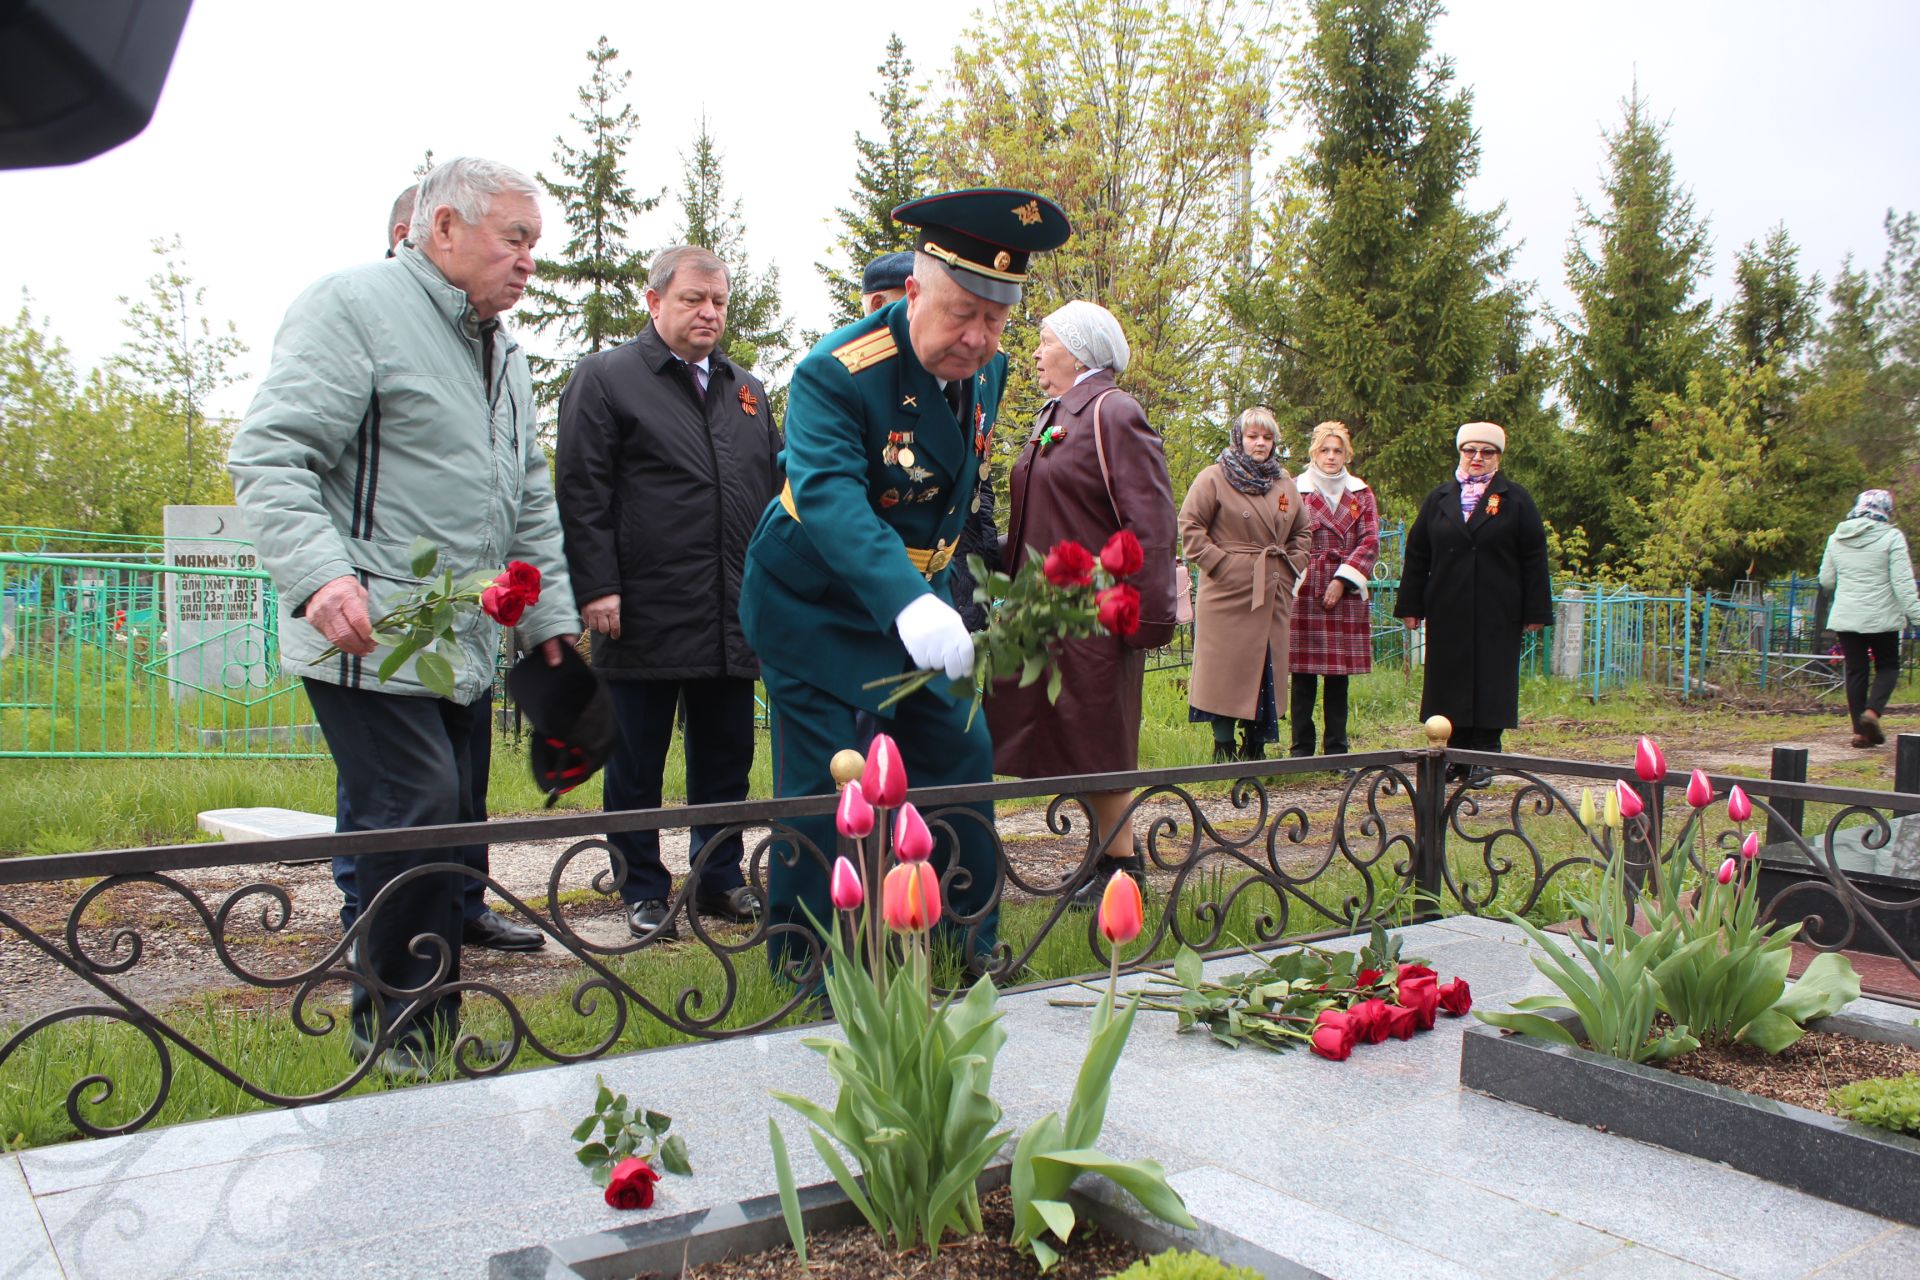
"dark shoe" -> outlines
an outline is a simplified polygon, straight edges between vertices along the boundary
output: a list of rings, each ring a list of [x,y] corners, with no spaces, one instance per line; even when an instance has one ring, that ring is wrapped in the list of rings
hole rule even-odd
[[[717,917],[736,924],[753,924],[759,917],[759,900],[754,890],[745,886],[739,886],[716,893],[699,892],[694,899],[694,908],[699,914]]]
[[[1302,758],[1311,758],[1314,754],[1311,746],[1303,747],[1296,745],[1289,749],[1289,758],[1299,759]]]
[[[533,951],[543,948],[546,938],[540,930],[519,925],[509,921],[490,908],[478,916],[466,920],[463,925],[462,942],[466,946],[513,952]]]
[[[1881,726],[1878,714],[1870,708],[1862,712],[1859,729],[1870,745],[1877,746],[1885,743],[1885,733]]]
[[[1475,789],[1485,789],[1490,787],[1494,775],[1491,768],[1483,766],[1475,766],[1469,770],[1467,777],[1467,787]]]
[[[1146,886],[1146,867],[1144,855],[1136,839],[1134,854],[1123,858],[1103,858],[1093,867],[1089,876],[1073,893],[1070,899],[1070,908],[1074,910],[1091,910],[1098,907],[1110,878],[1115,872],[1123,871],[1133,878],[1136,884],[1144,891]]]
[[[1869,748],[1873,745],[1865,735],[1861,733],[1854,733],[1851,738],[1851,746],[1860,749],[1865,749]]]
[[[1238,758],[1238,753],[1233,742],[1216,740],[1213,747],[1213,764],[1234,763]]]
[[[1243,761],[1259,761],[1265,759],[1265,741],[1252,732],[1244,733],[1241,739],[1239,758]]]
[[[409,1036],[404,1036],[380,1054],[374,1065],[374,1071],[393,1078],[413,1083],[424,1082],[432,1076],[433,1056],[419,1039]],[[350,1033],[350,1050],[355,1061],[364,1062],[371,1053],[373,1045],[357,1030]]]
[[[629,929],[634,936],[651,941],[676,940],[679,936],[676,922],[669,916],[667,901],[659,899],[646,899],[633,904],[629,913]]]
[[[1346,742],[1329,742],[1323,744],[1321,753],[1329,755],[1338,754],[1347,754],[1350,750],[1350,745]]]

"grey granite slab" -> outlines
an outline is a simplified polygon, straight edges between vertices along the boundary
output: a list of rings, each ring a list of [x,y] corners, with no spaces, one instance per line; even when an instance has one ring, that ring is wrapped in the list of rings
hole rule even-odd
[[[1709,1269],[1648,1247],[1628,1243],[1613,1252],[1573,1270],[1563,1273],[1562,1280],[1722,1280],[1729,1274],[1723,1271]]]
[[[1820,1280],[1909,1280],[1920,1275],[1920,1232],[1910,1228],[1897,1228],[1811,1273]]]
[[[1528,1109],[1462,1092],[1422,1101],[1397,1116],[1391,1129],[1357,1122],[1335,1131],[1351,1141],[1395,1154],[1409,1164],[1499,1193],[1705,1267],[1756,1280],[1798,1276],[1872,1240],[1889,1228],[1885,1220],[1770,1184],[1724,1166],[1575,1126]]]
[[[52,1246],[31,1192],[14,1157],[0,1157],[0,1280],[56,1280],[64,1274],[56,1261]]]

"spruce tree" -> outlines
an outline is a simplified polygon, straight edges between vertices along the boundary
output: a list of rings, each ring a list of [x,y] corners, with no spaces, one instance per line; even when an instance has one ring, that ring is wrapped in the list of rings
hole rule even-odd
[[[640,199],[629,184],[622,165],[638,122],[630,104],[620,100],[631,74],[611,69],[619,54],[603,34],[587,55],[593,71],[578,91],[580,112],[571,118],[583,128],[584,138],[578,146],[556,136],[554,159],[562,176],[557,180],[538,173],[535,178],[562,209],[569,234],[558,259],[537,259],[537,273],[517,318],[537,333],[557,332],[561,351],[555,356],[529,355],[538,400],[544,405],[555,405],[576,358],[615,346],[638,334],[647,322],[644,301],[646,258],[629,247],[631,221],[654,208],[665,193]]]
[[[912,228],[893,222],[890,210],[931,192],[931,160],[922,110],[924,99],[911,79],[914,67],[897,32],[888,38],[885,61],[876,68],[882,80],[880,89],[869,94],[880,110],[882,136],[873,139],[856,132],[854,142],[858,158],[850,205],[835,209],[840,226],[832,247],[840,262],[815,265],[831,296],[835,325],[849,323],[861,314],[861,275],[866,265],[880,256],[913,248]]]
[[[1695,215],[1692,197],[1679,183],[1663,132],[1636,86],[1625,103],[1621,128],[1607,135],[1607,168],[1601,183],[1605,202],[1597,209],[1582,198],[1578,222],[1564,259],[1576,312],[1561,325],[1566,394],[1580,427],[1586,473],[1592,481],[1576,514],[1597,549],[1617,544],[1633,517],[1624,499],[1644,496],[1645,472],[1635,472],[1631,462],[1661,397],[1687,395],[1689,379],[1709,350],[1711,300],[1697,295],[1710,258],[1705,223]]]
[[[1230,301],[1250,340],[1252,378],[1302,423],[1333,416],[1349,423],[1367,477],[1390,507],[1406,510],[1450,469],[1453,431],[1464,421],[1487,416],[1500,420],[1521,439],[1553,428],[1540,406],[1544,362],[1529,332],[1525,292],[1504,281],[1512,251],[1502,245],[1501,210],[1472,212],[1462,194],[1480,163],[1470,92],[1455,85],[1453,63],[1432,51],[1431,30],[1442,9],[1436,0],[1318,0],[1301,71],[1302,107],[1315,135],[1280,204],[1266,220],[1267,266]]]
[[[792,359],[792,321],[782,315],[777,265],[756,274],[750,264],[740,199],[726,200],[723,157],[703,115],[691,154],[683,157],[685,170],[679,202],[681,207],[680,242],[705,248],[719,257],[729,270],[730,295],[724,340],[726,355],[768,382]]]

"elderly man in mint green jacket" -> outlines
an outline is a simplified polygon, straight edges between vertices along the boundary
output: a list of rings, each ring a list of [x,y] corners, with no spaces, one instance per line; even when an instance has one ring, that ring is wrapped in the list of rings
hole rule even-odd
[[[433,540],[456,577],[522,559],[542,571],[542,598],[518,623],[520,647],[544,650],[554,664],[579,629],[547,465],[536,440],[530,377],[524,354],[498,318],[519,301],[532,274],[540,223],[535,187],[524,175],[491,161],[461,157],[434,170],[422,183],[407,243],[390,259],[326,276],[294,302],[276,339],[270,368],[234,440],[229,459],[236,495],[279,596],[280,664],[301,677],[340,773],[343,830],[404,828],[475,820],[468,736],[491,688],[501,628],[479,613],[460,621],[452,697],[441,697],[422,683],[412,660],[382,683],[370,624],[416,586],[409,547],[418,536]],[[457,1029],[459,968],[462,886],[452,872],[417,873],[426,864],[460,861],[452,849],[359,855],[358,964],[363,981],[353,989],[353,1047],[391,1073],[420,1074]],[[440,990],[406,1026],[398,1017],[429,983]]]
[[[1877,746],[1886,740],[1880,721],[1899,675],[1899,634],[1905,627],[1920,626],[1920,603],[1906,538],[1892,523],[1892,496],[1884,489],[1862,491],[1849,515],[1837,525],[1826,546],[1818,580],[1832,601],[1827,625],[1836,632],[1845,657],[1845,682],[1856,747]],[[1871,691],[1868,687],[1869,652],[1874,666]]]

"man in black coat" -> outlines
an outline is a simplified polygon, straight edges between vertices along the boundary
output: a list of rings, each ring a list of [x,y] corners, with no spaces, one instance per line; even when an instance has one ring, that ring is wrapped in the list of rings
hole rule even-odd
[[[1468,423],[1458,429],[1456,440],[1460,461],[1456,476],[1428,494],[1406,538],[1401,584],[1395,611],[1410,631],[1426,621],[1425,675],[1420,716],[1446,715],[1454,724],[1450,745],[1464,750],[1501,751],[1503,730],[1518,724],[1518,667],[1525,633],[1538,632],[1552,619],[1551,595],[1544,524],[1528,491],[1499,473],[1505,442],[1505,430],[1493,423]]]
[[[753,755],[754,686],[759,664],[736,619],[747,542],[763,509],[781,487],[776,457],[781,446],[762,383],[719,351],[731,284],[725,264],[702,248],[676,245],[654,258],[646,296],[651,322],[635,340],[577,363],[561,399],[556,457],[556,489],[576,595],[593,638],[593,663],[609,681],[619,736],[605,772],[604,807],[610,811],[657,807],[677,707],[683,702],[687,801],[694,805],[745,800]],[[678,936],[668,904],[673,892],[654,831],[610,835],[628,870],[621,889],[634,935],[652,940]],[[753,919],[759,905],[742,875],[740,836],[706,849],[715,829],[696,826],[692,831],[693,909],[741,923]]]

